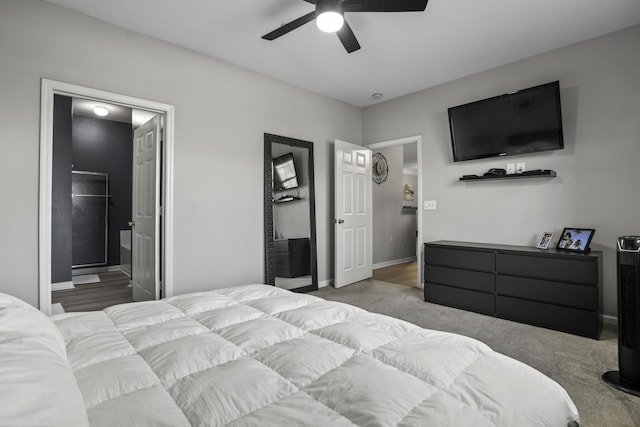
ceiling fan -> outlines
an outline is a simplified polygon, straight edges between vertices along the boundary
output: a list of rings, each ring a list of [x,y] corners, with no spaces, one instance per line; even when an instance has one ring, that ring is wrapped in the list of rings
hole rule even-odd
[[[410,12],[425,11],[428,0],[303,0],[316,6],[315,11],[309,13],[286,24],[261,37],[266,40],[274,40],[290,32],[315,19],[318,27],[324,32],[335,32],[349,54],[360,49],[360,45],[351,28],[344,18],[344,13],[369,12]]]

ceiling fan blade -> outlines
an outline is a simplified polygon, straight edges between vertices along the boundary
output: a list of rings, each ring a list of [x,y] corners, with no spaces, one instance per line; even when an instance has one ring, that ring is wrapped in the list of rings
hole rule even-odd
[[[316,12],[314,11],[307,14],[288,23],[283,25],[279,28],[263,36],[262,35],[262,39],[269,40],[273,40],[286,34],[315,19]]]
[[[347,22],[345,21],[341,29],[337,31],[338,37],[348,53],[351,53],[355,51],[360,49],[361,47],[351,28]]]
[[[343,10],[346,12],[400,12],[423,11],[425,10],[428,2],[428,0],[345,0],[343,3]]]

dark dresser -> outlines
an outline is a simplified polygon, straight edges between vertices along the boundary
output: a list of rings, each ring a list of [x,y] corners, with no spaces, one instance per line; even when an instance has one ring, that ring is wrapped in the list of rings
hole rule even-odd
[[[295,238],[293,239],[280,239],[274,241],[274,252],[276,264],[275,271],[275,276],[279,277],[292,278],[302,276],[310,275],[310,242],[309,238]]]
[[[602,328],[602,253],[596,250],[586,254],[557,251],[553,249],[544,250],[531,247],[447,241],[425,243],[424,288],[425,301],[431,302],[588,337],[598,339]]]

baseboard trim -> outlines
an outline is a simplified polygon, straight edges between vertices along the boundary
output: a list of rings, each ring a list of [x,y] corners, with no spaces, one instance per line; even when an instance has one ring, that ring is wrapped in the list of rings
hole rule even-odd
[[[608,325],[612,325],[617,327],[618,323],[618,318],[614,316],[607,315],[603,315],[603,323]]]
[[[51,290],[54,291],[66,290],[75,289],[75,287],[72,281],[67,281],[63,282],[51,283]]]
[[[414,256],[412,257],[404,258],[373,264],[372,268],[377,269],[391,266],[404,263],[416,261],[418,257]]]
[[[326,287],[332,285],[333,281],[333,279],[327,279],[329,280],[319,281],[318,284],[318,288],[321,288]]]

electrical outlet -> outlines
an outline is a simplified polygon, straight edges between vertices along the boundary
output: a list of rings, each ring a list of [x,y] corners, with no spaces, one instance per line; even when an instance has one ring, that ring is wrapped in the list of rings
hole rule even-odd
[[[506,173],[509,174],[515,174],[516,172],[516,167],[515,163],[510,163],[506,165]]]
[[[521,173],[525,172],[525,163],[523,162],[521,163],[517,163],[516,166],[516,173],[520,174]]]
[[[425,200],[424,203],[424,210],[436,210],[437,206],[436,201],[434,200]]]

